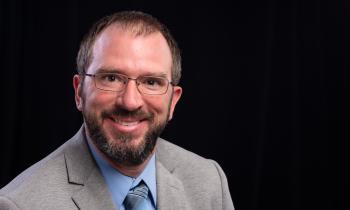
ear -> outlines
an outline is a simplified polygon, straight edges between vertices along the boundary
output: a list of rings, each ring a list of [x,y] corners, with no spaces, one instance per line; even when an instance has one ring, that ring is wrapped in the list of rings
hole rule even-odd
[[[181,97],[182,93],[182,88],[178,86],[174,86],[173,89],[173,94],[171,103],[170,108],[169,115],[169,119],[170,121],[173,117],[173,114],[177,103]]]
[[[83,94],[82,92],[81,79],[83,79],[79,76],[81,75],[76,75],[78,74],[74,75],[73,80],[73,85],[75,94],[75,98],[76,106],[79,111],[82,111],[83,106],[82,95]]]

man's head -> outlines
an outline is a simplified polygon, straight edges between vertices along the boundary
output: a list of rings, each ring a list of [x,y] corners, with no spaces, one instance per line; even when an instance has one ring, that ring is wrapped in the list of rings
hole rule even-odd
[[[174,40],[165,26],[149,15],[139,12],[121,12],[104,18],[95,24],[82,42],[77,59],[77,63],[79,75],[75,75],[73,81],[76,97],[76,103],[78,108],[83,114],[87,134],[98,148],[115,163],[128,166],[134,166],[143,163],[153,152],[158,137],[168,121],[172,118],[175,107],[183,90],[177,85],[180,79],[181,71],[181,60],[179,50]],[[158,91],[160,84],[156,81],[157,77],[164,82],[162,91]],[[144,94],[149,92],[153,94]]]
[[[104,17],[95,23],[84,37],[81,43],[77,58],[77,69],[79,74],[84,74],[89,66],[93,58],[93,47],[98,36],[107,28],[112,25],[118,25],[121,29],[133,32],[135,36],[146,36],[153,33],[158,32],[162,34],[166,41],[170,49],[171,54],[172,58],[172,81],[176,86],[179,82],[181,77],[181,57],[180,50],[175,40],[172,36],[168,28],[153,17],[148,14],[136,11],[123,11]]]

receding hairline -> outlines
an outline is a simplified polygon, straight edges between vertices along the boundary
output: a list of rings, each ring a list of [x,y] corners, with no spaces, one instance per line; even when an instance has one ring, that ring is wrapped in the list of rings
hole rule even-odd
[[[123,33],[127,33],[128,35],[132,35],[134,38],[139,37],[146,37],[150,35],[158,34],[162,37],[169,48],[170,49],[169,43],[167,41],[162,32],[156,28],[142,25],[142,23],[133,24],[129,24],[127,25],[123,23],[116,22],[107,26],[97,34],[92,45],[93,46],[100,37],[108,30],[114,29],[118,32]]]
[[[134,21],[129,21],[125,22],[119,21],[114,22],[105,28],[106,29],[110,27],[115,27],[119,28],[124,31],[132,32],[135,36],[148,35],[153,33],[158,32],[162,33],[161,29],[162,31],[161,25],[150,25],[146,22],[143,20],[138,20]]]
[[[99,32],[95,37],[93,43],[91,43],[90,54],[90,60],[89,65],[91,65],[91,62],[94,58],[94,50],[96,46],[96,44],[103,35],[109,30],[116,30],[116,33],[131,35],[135,38],[142,37],[147,37],[152,35],[156,35],[160,36],[163,40],[168,50],[169,54],[171,58],[171,70],[172,72],[173,62],[173,58],[174,60],[169,44],[164,36],[161,31],[153,27],[152,30],[142,31],[139,29],[143,27],[142,23],[137,24],[137,25],[134,24],[126,25],[122,23],[121,25],[118,21],[109,25]]]

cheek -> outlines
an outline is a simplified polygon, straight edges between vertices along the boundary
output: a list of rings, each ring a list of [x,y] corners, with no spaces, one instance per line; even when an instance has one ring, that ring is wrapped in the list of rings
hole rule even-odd
[[[87,90],[89,91],[88,94],[83,93],[83,105],[85,110],[89,112],[99,112],[109,106],[107,105],[111,103],[112,103],[113,98],[109,93],[109,95],[103,92],[96,90]]]
[[[167,117],[168,111],[169,111],[170,99],[169,97],[162,97],[156,96],[154,97],[149,97],[149,98],[145,100],[145,104],[147,104],[147,107],[148,111],[154,112],[156,118],[160,118],[162,119],[166,117]]]

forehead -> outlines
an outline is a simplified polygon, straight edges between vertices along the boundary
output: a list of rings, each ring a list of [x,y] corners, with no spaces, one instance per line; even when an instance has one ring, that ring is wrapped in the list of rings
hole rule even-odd
[[[112,25],[106,28],[97,38],[93,46],[92,59],[90,66],[88,70],[96,72],[100,69],[114,69],[130,76],[134,75],[138,76],[144,74],[162,73],[170,76],[171,73],[172,59],[171,53],[168,45],[163,35],[159,32],[155,32],[148,34],[136,35],[134,31],[122,29],[120,27]]]

